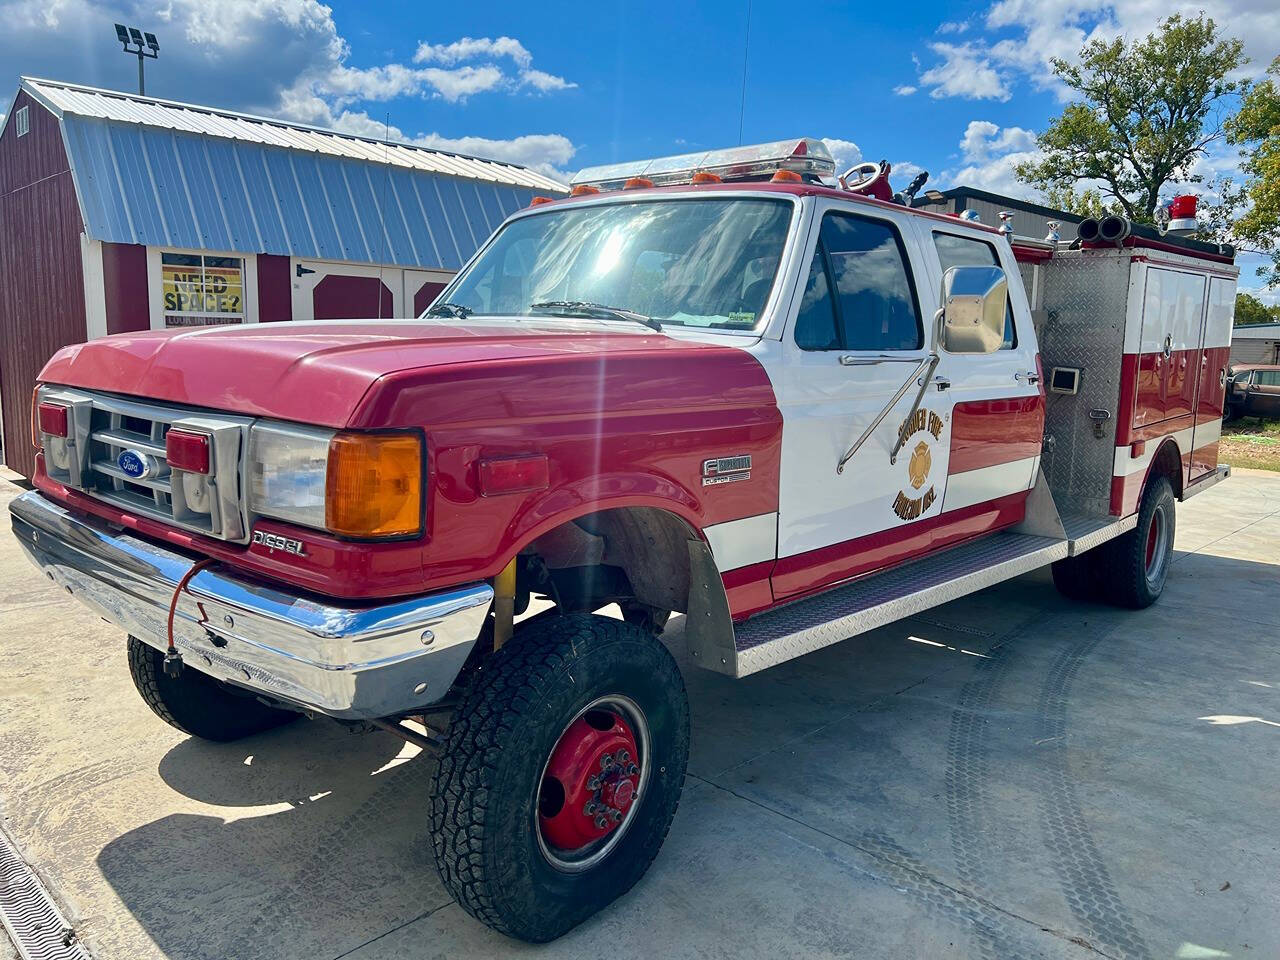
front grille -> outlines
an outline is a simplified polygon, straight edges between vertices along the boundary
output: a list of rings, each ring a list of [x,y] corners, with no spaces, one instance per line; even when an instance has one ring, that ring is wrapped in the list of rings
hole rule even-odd
[[[242,457],[250,420],[169,405],[144,402],[111,395],[56,387],[41,387],[40,399],[68,404],[71,439],[62,468],[49,453],[50,437],[44,437],[46,468],[50,476],[93,497],[137,513],[216,538],[246,542],[248,528],[242,481]],[[210,475],[202,476],[171,469],[166,458],[165,437],[176,426],[211,437]],[[135,476],[121,468],[121,457],[129,451],[146,464],[146,476]]]

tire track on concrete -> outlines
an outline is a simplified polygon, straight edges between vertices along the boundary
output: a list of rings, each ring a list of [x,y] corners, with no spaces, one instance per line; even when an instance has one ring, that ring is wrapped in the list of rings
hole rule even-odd
[[[1127,958],[1148,958],[1148,948],[1128,913],[1092,835],[1070,770],[1068,709],[1072,687],[1084,662],[1101,642],[1116,631],[1119,626],[1075,641],[1060,652],[1044,679],[1038,705],[1039,737],[1046,749],[1035,780],[1041,794],[1042,826],[1045,844],[1056,855],[1051,859],[1072,914],[1107,951]]]
[[[806,822],[782,810],[718,783],[689,773],[688,779],[698,781],[860,854],[863,860],[856,866],[871,879],[911,898],[927,916],[966,930],[976,930],[984,943],[996,943],[1003,952],[984,951],[981,956],[1004,960],[1045,956],[1047,952],[1035,934],[1045,934],[1072,946],[1089,950],[1109,960],[1114,960],[1081,939],[1003,907],[982,893],[957,887],[933,875],[931,868],[887,834],[879,831],[864,831],[851,838],[840,836]]]
[[[1001,635],[989,650],[988,657],[975,665],[973,676],[962,688],[952,715],[947,744],[947,764],[944,778],[949,830],[957,877],[968,889],[983,889],[993,869],[988,857],[991,840],[996,836],[999,824],[992,813],[993,803],[986,788],[989,777],[989,711],[1015,658],[1016,641],[1026,630],[1043,621],[1044,611],[1037,611]],[[1018,952],[1007,939],[1007,930],[999,925],[974,924],[975,944],[983,957],[1001,958],[1017,956]]]

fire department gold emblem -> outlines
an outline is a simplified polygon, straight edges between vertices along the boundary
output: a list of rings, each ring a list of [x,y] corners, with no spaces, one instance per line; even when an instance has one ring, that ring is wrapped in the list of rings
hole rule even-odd
[[[924,484],[931,466],[931,454],[927,444],[922,439],[915,447],[911,455],[908,467],[908,472],[911,486],[918,491]]]
[[[936,488],[928,482],[932,467],[931,441],[941,441],[946,422],[934,412],[918,408],[899,428],[899,450],[911,449],[907,464],[907,484],[897,494],[892,504],[892,510],[898,518],[904,521],[916,520],[928,511],[937,499]],[[915,441],[913,446],[909,446],[910,441]]]

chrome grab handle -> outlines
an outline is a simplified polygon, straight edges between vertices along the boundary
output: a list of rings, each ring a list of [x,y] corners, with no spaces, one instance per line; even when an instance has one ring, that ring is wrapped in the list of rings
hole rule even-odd
[[[1037,384],[1040,380],[1040,374],[1036,371],[1027,371],[1025,372],[1016,372],[1013,374],[1015,381],[1021,382],[1025,379],[1028,384]]]
[[[852,354],[840,354],[837,361],[843,366],[853,366],[876,365],[883,363],[901,363],[905,362],[920,363],[920,358],[913,356],[904,356],[888,354],[862,355]]]
[[[909,416],[913,416],[919,406],[925,390],[939,361],[938,354],[931,354],[922,359],[902,385],[860,436],[848,449],[840,459],[837,466],[837,474],[842,474],[844,467],[906,393],[914,382],[919,378],[920,386]],[[891,451],[890,463],[896,462],[896,456],[903,442],[903,438],[899,437]]]

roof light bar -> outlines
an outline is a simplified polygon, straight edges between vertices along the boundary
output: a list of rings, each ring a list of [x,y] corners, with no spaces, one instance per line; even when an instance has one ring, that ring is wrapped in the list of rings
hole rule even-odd
[[[620,189],[630,180],[642,179],[650,181],[656,186],[679,185],[705,181],[705,177],[695,180],[697,174],[712,174],[724,182],[768,180],[776,172],[784,170],[803,176],[832,178],[835,173],[833,159],[824,142],[811,138],[802,138],[638,161],[585,168],[572,178],[571,186],[587,184],[602,189]]]

